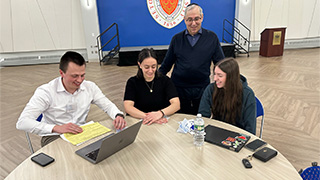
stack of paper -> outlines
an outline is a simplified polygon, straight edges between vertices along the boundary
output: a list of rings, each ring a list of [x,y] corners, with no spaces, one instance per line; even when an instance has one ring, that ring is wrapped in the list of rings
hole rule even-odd
[[[60,136],[65,140],[68,141],[74,145],[79,145],[86,141],[111,131],[110,129],[109,129],[97,122],[93,123],[94,122],[90,122],[80,127],[83,129],[83,132],[78,134],[66,133]]]

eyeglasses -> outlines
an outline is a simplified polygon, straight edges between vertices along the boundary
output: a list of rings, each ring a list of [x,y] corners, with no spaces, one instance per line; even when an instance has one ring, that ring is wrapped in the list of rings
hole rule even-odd
[[[188,23],[192,23],[193,21],[197,23],[201,20],[201,17],[197,17],[193,19],[191,18],[186,19],[186,20]]]

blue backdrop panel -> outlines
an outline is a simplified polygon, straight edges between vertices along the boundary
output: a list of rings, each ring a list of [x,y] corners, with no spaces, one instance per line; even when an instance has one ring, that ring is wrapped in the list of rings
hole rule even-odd
[[[123,47],[146,46],[159,45],[169,45],[173,35],[185,29],[186,27],[183,21],[178,25],[171,29],[168,29],[158,24],[152,17],[149,12],[147,5],[147,0],[97,0],[98,18],[99,18],[100,32],[102,32],[106,29],[113,23],[117,23],[119,27],[120,46]],[[204,14],[204,20],[201,27],[214,31],[218,36],[220,41],[222,40],[223,20],[227,19],[232,22],[235,12],[235,0],[191,0],[191,3],[197,3],[203,8]],[[106,43],[108,41],[102,38],[102,43]],[[108,48],[104,50],[110,50]]]

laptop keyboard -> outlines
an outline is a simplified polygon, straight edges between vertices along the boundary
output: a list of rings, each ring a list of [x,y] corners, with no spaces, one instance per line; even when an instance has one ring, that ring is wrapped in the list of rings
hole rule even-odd
[[[95,150],[91,152],[90,152],[87,154],[86,155],[87,157],[95,161],[97,158],[98,153],[100,149],[96,149],[98,150]]]

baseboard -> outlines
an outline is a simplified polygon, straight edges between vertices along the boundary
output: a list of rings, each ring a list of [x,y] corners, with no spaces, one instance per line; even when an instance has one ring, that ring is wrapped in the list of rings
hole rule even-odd
[[[50,64],[59,63],[60,61],[61,56],[68,50],[52,50],[48,51],[37,51],[19,52],[1,53],[0,56],[0,67],[11,66],[29,65],[40,64]],[[88,59],[87,57],[87,53],[86,49],[73,49],[70,51],[75,51],[79,53],[86,59]]]
[[[313,38],[309,38],[293,39],[285,39],[284,45],[284,49],[294,49],[309,48],[313,48],[320,47],[320,37],[311,37]],[[250,51],[259,51],[260,45],[260,41],[251,41]]]

